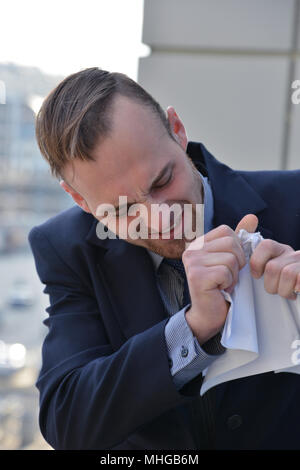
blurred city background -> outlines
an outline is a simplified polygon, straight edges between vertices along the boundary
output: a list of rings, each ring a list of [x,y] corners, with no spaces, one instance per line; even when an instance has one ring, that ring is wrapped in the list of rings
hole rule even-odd
[[[71,198],[60,188],[40,154],[35,139],[34,126],[35,116],[44,98],[66,75],[87,67],[97,66],[107,70],[125,73],[145,87],[164,106],[173,105],[184,122],[189,139],[203,142],[216,157],[233,168],[246,170],[299,168],[300,132],[300,107],[291,102],[292,82],[300,77],[300,0],[98,0],[74,1],[1,0],[0,7],[2,23],[0,34],[1,47],[0,58],[0,357],[0,449],[51,449],[40,434],[38,423],[38,394],[35,383],[41,364],[41,347],[47,328],[43,325],[48,299],[37,276],[26,236],[31,228],[73,204]]]

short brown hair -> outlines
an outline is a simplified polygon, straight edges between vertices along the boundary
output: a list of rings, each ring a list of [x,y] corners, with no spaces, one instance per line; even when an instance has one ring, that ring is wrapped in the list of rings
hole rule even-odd
[[[50,166],[51,173],[58,178],[62,176],[62,169],[67,162],[77,158],[84,160],[94,160],[90,153],[100,141],[109,134],[111,127],[110,107],[114,97],[117,93],[134,99],[150,107],[160,118],[172,138],[172,135],[168,120],[163,110],[153,97],[137,83],[124,74],[115,72],[109,72],[96,67],[92,67],[70,75],[63,80],[45,99],[36,117],[36,137],[40,151]]]

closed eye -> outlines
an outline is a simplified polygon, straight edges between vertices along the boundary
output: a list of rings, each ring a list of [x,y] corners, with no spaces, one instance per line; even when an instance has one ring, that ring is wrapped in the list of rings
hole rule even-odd
[[[171,171],[170,175],[167,180],[162,183],[158,185],[155,185],[152,189],[152,191],[166,187],[173,179],[173,171]],[[128,210],[131,205],[135,204],[136,203],[131,203],[127,205],[127,209],[126,211],[126,206],[117,211],[116,214],[117,217],[123,217],[128,214]]]
[[[159,185],[156,185],[154,189],[153,187],[154,190],[162,188],[168,185],[171,181],[173,176],[173,172],[172,171],[168,179],[164,182]]]

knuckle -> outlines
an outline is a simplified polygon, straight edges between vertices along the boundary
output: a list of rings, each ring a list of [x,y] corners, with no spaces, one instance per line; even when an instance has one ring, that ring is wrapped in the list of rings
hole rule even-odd
[[[224,235],[224,236],[228,236],[232,234],[233,230],[227,225],[226,224],[222,224],[220,227],[221,230]]]
[[[228,267],[224,265],[220,265],[219,267],[220,273],[222,277],[222,278],[227,279],[229,278],[232,279],[232,275],[230,269]]]
[[[290,252],[291,254],[295,254],[295,252],[293,248],[289,245],[285,244],[279,244],[284,248],[285,252]],[[300,252],[300,251],[298,252],[299,254]]]
[[[235,285],[236,281],[236,280],[230,271],[231,270],[227,270],[225,278],[226,282],[226,283],[231,285],[231,284]]]
[[[264,287],[267,293],[272,294],[276,294],[276,290],[275,288],[270,286],[264,281]]]
[[[185,265],[190,263],[190,262],[195,256],[195,250],[185,250],[182,255],[182,261]]]
[[[238,268],[238,262],[236,257],[235,254],[231,253],[229,253],[228,256],[228,264],[230,268],[234,271],[236,271]]]
[[[298,264],[298,268],[299,270],[300,260],[300,251],[298,252],[296,252],[292,251],[294,252],[289,252],[285,254],[287,260],[288,259],[290,262],[290,264]]]
[[[255,255],[254,253],[250,258],[249,263],[250,269],[256,271],[258,271],[260,267],[259,261]]]
[[[276,242],[274,240],[270,239],[265,239],[261,241],[260,244],[262,244],[263,248],[269,250],[271,250]]]
[[[279,266],[277,262],[273,260],[271,260],[267,262],[265,268],[265,274],[270,275],[270,276],[274,275],[278,272],[279,268]]]
[[[293,267],[290,265],[286,265],[282,270],[282,275],[287,279],[293,279],[295,275],[295,271]]]
[[[236,241],[231,235],[229,236],[224,237],[225,242],[226,246],[227,247],[232,250],[236,247]]]

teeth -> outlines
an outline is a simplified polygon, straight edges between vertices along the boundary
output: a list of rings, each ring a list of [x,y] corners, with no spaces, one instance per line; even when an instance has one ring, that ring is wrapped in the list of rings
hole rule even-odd
[[[178,218],[178,222],[176,221],[171,227],[169,227],[165,230],[159,233],[161,234],[170,232],[175,226],[177,226],[178,223],[179,221],[180,223],[181,217]]]
[[[175,226],[175,223],[172,227],[168,228],[164,231],[160,232],[161,234],[170,232]]]

